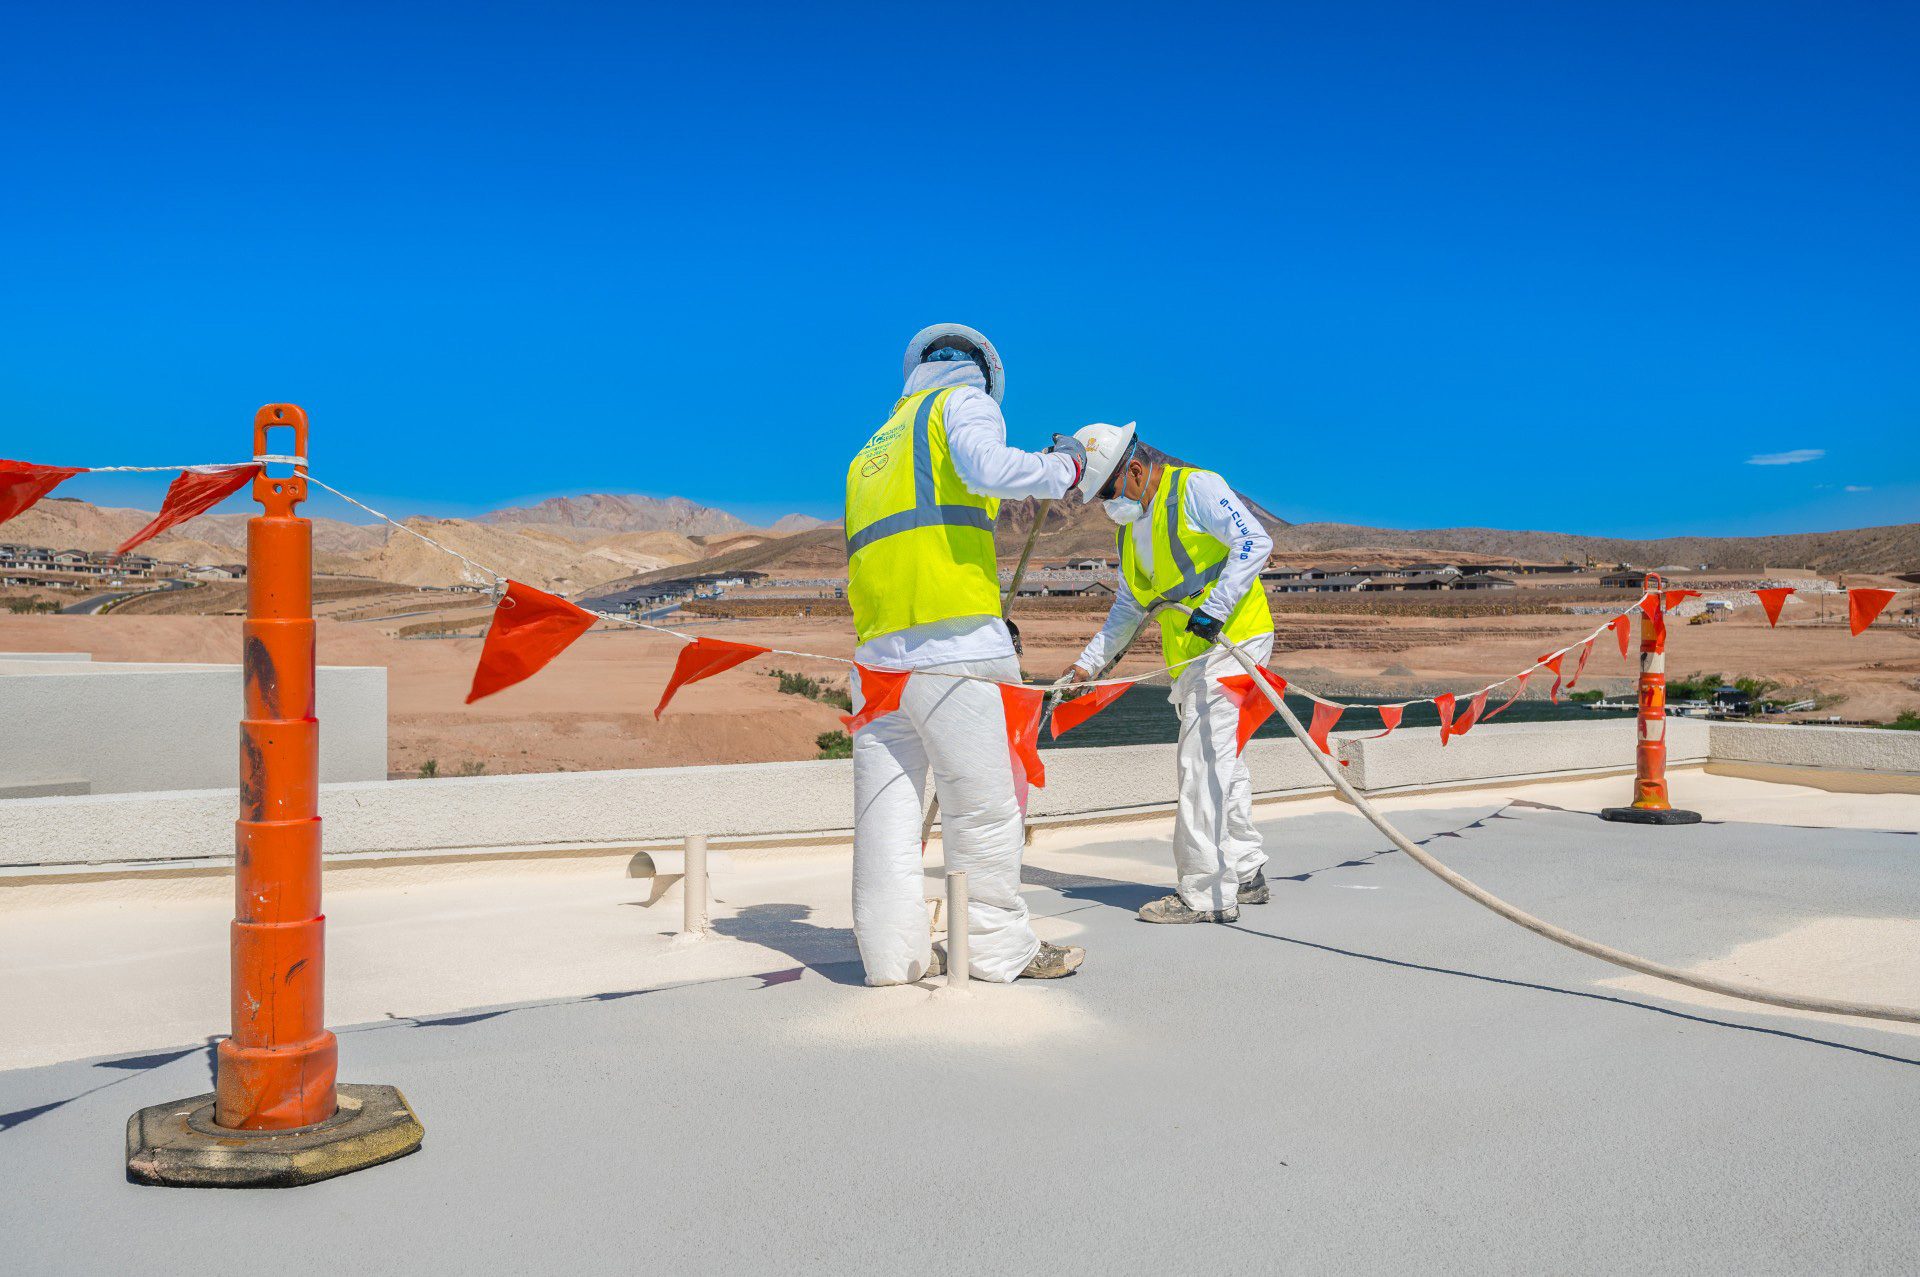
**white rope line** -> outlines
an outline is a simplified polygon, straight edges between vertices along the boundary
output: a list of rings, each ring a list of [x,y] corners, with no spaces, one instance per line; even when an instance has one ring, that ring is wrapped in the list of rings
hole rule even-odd
[[[508,578],[452,549],[411,527],[373,508],[307,473],[305,478],[341,499],[454,558],[475,571],[491,578],[495,583],[496,593]]]
[[[244,468],[254,465],[256,460],[230,463],[206,463],[187,465],[153,466],[101,466],[76,468],[88,473],[149,473],[180,472],[207,473]]]
[[[1614,614],[1587,635],[1545,655],[1522,670],[1468,693],[1455,694],[1456,700],[1468,700],[1523,679],[1595,641],[1620,618],[1642,612],[1647,599],[1665,594],[1650,589],[1631,605]],[[309,473],[305,477],[325,490],[494,580],[494,595],[500,596],[509,578],[344,493]],[[1435,695],[1377,704],[1340,702],[1322,696],[1289,680],[1287,690],[1315,703],[1345,710],[1405,709],[1416,705],[1436,703]],[[1193,663],[1207,658],[1204,654],[1151,671],[1126,677],[1112,677],[1071,684],[1067,690],[1099,688],[1147,682],[1163,675],[1179,676]],[[672,637],[688,645],[697,642],[699,637],[665,626],[587,608],[580,609],[607,623]],[[934,677],[1012,687],[1053,688],[1052,684],[1008,683],[980,675],[930,669],[895,670],[884,666],[869,666],[919,677]],[[766,654],[858,667],[864,664],[851,658],[769,647]],[[261,457],[260,461],[285,461],[304,464],[301,458]],[[1758,606],[1758,600],[1734,606]],[[1226,645],[1236,652],[1241,645]]]

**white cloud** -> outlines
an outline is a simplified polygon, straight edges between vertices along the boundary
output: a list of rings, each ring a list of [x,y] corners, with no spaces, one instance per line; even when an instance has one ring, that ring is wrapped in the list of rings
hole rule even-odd
[[[1767,466],[1800,464],[1821,459],[1825,454],[1824,449],[1797,449],[1783,452],[1770,454],[1759,454],[1749,457],[1746,464]]]
[[[1847,493],[1861,493],[1868,492],[1872,490],[1871,486],[1863,485],[1845,485],[1843,491]]]

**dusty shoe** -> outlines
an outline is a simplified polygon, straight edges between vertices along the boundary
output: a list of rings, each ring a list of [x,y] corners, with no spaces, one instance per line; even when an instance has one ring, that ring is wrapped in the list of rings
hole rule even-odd
[[[1060,946],[1042,941],[1038,952],[1018,978],[1045,979],[1059,978],[1072,974],[1081,966],[1085,957],[1084,949],[1077,946]]]
[[[1237,905],[1226,909],[1201,911],[1192,909],[1176,894],[1167,896],[1142,906],[1138,912],[1138,917],[1144,921],[1161,924],[1192,923],[1231,923],[1238,920],[1239,912]]]
[[[1253,878],[1239,884],[1237,895],[1237,905],[1267,904],[1270,899],[1270,890],[1262,870],[1257,870]]]

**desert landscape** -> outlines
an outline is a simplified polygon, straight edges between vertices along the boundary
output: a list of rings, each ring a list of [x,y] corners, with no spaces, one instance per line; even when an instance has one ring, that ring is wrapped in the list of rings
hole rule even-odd
[[[610,623],[597,627],[536,678],[469,707],[463,703],[492,607],[459,562],[394,529],[316,519],[316,607],[323,664],[383,666],[389,673],[390,771],[395,776],[487,774],[816,758],[840,725],[848,669],[839,663],[772,656],[682,691],[660,721],[652,713],[678,651],[673,639]],[[1325,695],[1390,697],[1474,688],[1580,636],[1637,595],[1599,585],[1598,566],[1626,562],[1659,565],[1688,550],[1695,565],[1672,582],[1743,603],[1762,580],[1831,589],[1844,583],[1912,588],[1887,570],[1909,564],[1915,527],[1797,537],[1630,542],[1469,529],[1403,533],[1335,525],[1292,525],[1264,510],[1276,539],[1275,562],[1304,567],[1361,562],[1399,566],[1435,558],[1496,571],[1531,554],[1571,557],[1581,571],[1537,578],[1515,575],[1516,588],[1481,595],[1275,594],[1277,671]],[[677,630],[849,658],[852,626],[836,590],[846,573],[840,528],[796,515],[766,529],[680,499],[596,496],[551,501],[467,520],[413,519],[408,524],[514,578],[578,598],[697,573],[763,575],[684,604],[663,621]],[[1792,601],[1776,629],[1752,606],[1672,631],[1669,675],[1708,673],[1765,680],[1817,707],[1798,717],[1881,723],[1920,706],[1920,633],[1910,612],[1920,597],[1905,593],[1869,633],[1850,639],[1840,602]],[[0,651],[89,651],[97,660],[235,662],[245,581],[188,579],[172,589],[141,588],[97,615],[0,613]],[[1029,678],[1050,680],[1072,661],[1105,612],[1101,597],[1016,600]],[[105,549],[149,515],[49,499],[6,526],[9,542]],[[1114,532],[1096,510],[1056,513],[1041,536],[1030,581],[1095,580],[1107,575],[1064,571],[1064,561],[1109,550]],[[147,549],[180,564],[231,564],[244,557],[245,513],[208,515]],[[1596,647],[1583,687],[1625,693],[1635,670],[1606,641]],[[1009,503],[999,529],[1008,568],[1033,521],[1031,503]],[[97,595],[10,590],[0,596],[70,609]],[[1157,644],[1149,636],[1122,663],[1123,674],[1158,667]],[[809,676],[811,695],[781,690],[780,670]]]

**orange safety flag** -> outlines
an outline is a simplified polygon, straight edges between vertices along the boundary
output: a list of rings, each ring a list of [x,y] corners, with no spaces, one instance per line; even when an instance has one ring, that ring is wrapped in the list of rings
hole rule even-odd
[[[116,553],[123,554],[174,526],[202,514],[250,482],[263,468],[258,464],[249,464],[182,471],[169,487],[160,510],[153,520],[118,547]]]
[[[1400,725],[1404,711],[1404,706],[1398,705],[1381,705],[1376,707],[1381,716],[1383,726],[1385,730],[1370,739],[1377,739],[1387,736]]]
[[[67,479],[86,472],[85,468],[72,468],[49,466],[19,461],[0,459],[0,522],[4,522],[25,511]]]
[[[1622,613],[1611,620],[1608,625],[1615,633],[1622,658],[1627,658],[1629,654],[1631,623],[1631,616],[1627,613]]]
[[[1441,735],[1441,744],[1446,744],[1452,731],[1452,721],[1455,702],[1454,694],[1443,694],[1434,698],[1434,703],[1439,714]]]
[[[1666,625],[1664,619],[1664,610],[1661,605],[1661,595],[1657,592],[1650,592],[1642,597],[1640,608],[1652,624],[1654,642],[1657,649],[1663,649],[1666,635]]]
[[[682,647],[672,674],[655,711],[657,721],[674,694],[683,686],[721,673],[757,656],[769,653],[769,648],[704,637],[700,637]]]
[[[1540,657],[1536,664],[1552,671],[1555,676],[1555,681],[1550,691],[1550,703],[1557,704],[1563,678],[1562,667],[1565,651]]]
[[[1044,787],[1046,779],[1044,766],[1037,750],[1041,717],[1045,699],[1045,689],[1001,683],[1000,692],[1011,754],[1023,770],[1028,785],[1034,788]]]
[[[1217,680],[1230,700],[1240,708],[1235,753],[1243,752],[1248,741],[1261,724],[1273,713],[1273,707],[1264,694],[1257,691],[1252,678],[1244,674],[1224,677]],[[1260,676],[1280,695],[1284,695],[1287,683],[1284,678],[1273,673],[1264,666],[1258,666]]]
[[[1796,592],[1793,587],[1771,587],[1753,590],[1760,603],[1771,627],[1776,626],[1786,598]]]
[[[870,667],[856,662],[863,706],[857,714],[840,716],[850,734],[854,734],[874,720],[898,709],[902,694],[910,677],[910,671]]]
[[[1889,589],[1867,588],[1849,588],[1847,592],[1851,634],[1857,636],[1871,625],[1873,621],[1895,596],[1897,591]]]
[[[1131,680],[1097,687],[1080,696],[1058,702],[1052,711],[1050,728],[1052,737],[1057,739],[1060,734],[1080,725],[1110,705],[1134,685]]]
[[[1511,706],[1523,693],[1531,673],[1531,670],[1518,674],[1515,691],[1500,705],[1494,710],[1486,715],[1484,721],[1490,721]]]
[[[1701,597],[1701,592],[1696,590],[1678,588],[1666,590],[1663,597],[1663,605],[1665,609],[1670,610],[1677,606],[1680,602],[1688,598]]]
[[[1325,755],[1333,756],[1329,741],[1329,733],[1344,713],[1344,705],[1315,700],[1312,717],[1307,734]],[[1350,765],[1347,760],[1339,760],[1342,766]]]
[[[597,618],[568,601],[516,581],[509,581],[490,623],[466,703],[470,703],[520,682],[536,673],[594,624]]]
[[[1572,690],[1577,684],[1589,659],[1593,645],[1593,639],[1588,639],[1582,646],[1574,675],[1566,681],[1567,690]]]
[[[1464,736],[1478,722],[1486,704],[1490,689],[1483,689],[1473,697],[1466,712],[1456,719],[1447,737],[1443,737],[1443,745],[1450,738]]]

